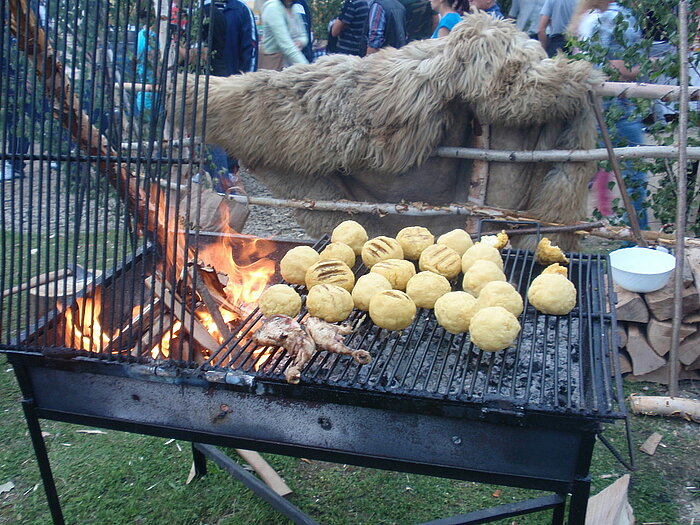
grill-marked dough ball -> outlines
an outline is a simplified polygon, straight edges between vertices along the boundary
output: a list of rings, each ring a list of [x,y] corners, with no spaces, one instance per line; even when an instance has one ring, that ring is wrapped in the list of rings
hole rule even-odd
[[[501,269],[503,269],[503,261],[499,251],[492,246],[480,243],[476,243],[466,251],[462,257],[461,264],[462,272],[466,274],[467,271],[476,260],[488,260],[494,263]]]
[[[358,278],[351,294],[356,308],[365,311],[369,311],[369,302],[374,295],[382,291],[391,290],[392,286],[386,277],[378,273],[368,273]]]
[[[434,311],[438,323],[447,331],[451,333],[456,334],[468,331],[470,327],[471,320],[477,309],[477,303],[475,298],[466,292],[456,291],[444,294],[435,302]]]
[[[285,315],[290,317],[294,317],[301,311],[301,298],[297,292],[290,286],[282,284],[276,284],[266,289],[261,295],[259,301],[259,310],[267,317],[274,315]]]
[[[346,244],[338,242],[332,242],[323,249],[320,254],[320,260],[339,260],[346,264],[350,268],[354,267],[356,255],[352,248]]]
[[[280,271],[283,278],[288,282],[292,284],[305,284],[305,275],[309,267],[319,261],[320,256],[314,249],[308,246],[298,246],[288,251],[284,256],[280,262]]]
[[[363,246],[361,252],[362,262],[369,268],[378,262],[389,259],[403,259],[404,255],[400,244],[396,239],[384,236],[378,236],[366,242]]]
[[[406,294],[398,290],[381,291],[373,296],[370,302],[369,309],[369,313],[372,320],[377,326],[391,330],[401,330],[409,326],[412,322],[416,314],[416,306],[410,297]]]
[[[407,283],[416,273],[414,263],[403,259],[389,259],[384,261],[381,261],[372,266],[370,273],[379,273],[388,279],[394,289],[405,291]]]
[[[461,267],[461,263],[460,258],[457,252],[448,246],[440,244],[435,244],[425,249],[421,254],[419,261],[419,268],[423,271],[431,271],[443,276],[448,279],[452,279],[460,273]]]
[[[351,220],[347,220],[340,223],[333,231],[331,237],[331,242],[341,242],[351,247],[357,256],[361,253],[363,245],[368,239],[367,233],[364,227],[355,221]]]
[[[396,239],[400,244],[403,250],[405,258],[411,260],[418,260],[423,250],[434,244],[434,236],[428,229],[420,226],[405,227],[397,233]]]
[[[341,287],[345,289],[349,292],[352,290],[355,283],[355,278],[351,269],[344,263],[338,260],[321,260],[309,267],[306,273],[305,279],[305,283],[309,291],[313,287],[320,284],[333,284]]]
[[[437,299],[443,295],[450,292],[451,288],[450,284],[446,278],[438,274],[428,271],[423,271],[410,278],[406,286],[406,293],[410,296],[418,308],[433,308]]]
[[[499,306],[493,306],[482,309],[476,312],[471,320],[470,333],[471,341],[477,346],[485,351],[498,351],[506,348],[513,344],[517,337],[521,328],[519,323],[515,316],[504,308]]]
[[[528,301],[539,311],[547,314],[556,315],[566,315],[573,309],[576,304],[576,289],[573,283],[564,276],[558,273],[549,273],[540,275],[533,280],[528,291]]]
[[[448,246],[456,251],[460,257],[474,244],[469,234],[464,230],[460,229],[456,229],[442,235],[437,239],[436,243]]]
[[[517,317],[523,312],[523,299],[516,289],[510,283],[502,281],[493,281],[486,284],[481,290],[477,300],[477,305],[478,309],[494,306],[501,306]]]
[[[465,273],[462,284],[464,291],[478,297],[483,287],[488,283],[494,281],[507,281],[504,272],[494,263],[488,260],[476,260]]]
[[[337,322],[345,320],[350,314],[353,308],[353,301],[350,293],[345,289],[335,285],[329,284],[319,284],[309,290],[306,301],[306,307],[310,315],[320,318],[328,322]]]

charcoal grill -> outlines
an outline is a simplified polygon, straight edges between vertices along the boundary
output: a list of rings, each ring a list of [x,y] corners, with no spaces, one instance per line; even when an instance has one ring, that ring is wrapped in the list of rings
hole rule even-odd
[[[150,116],[134,109],[141,97],[133,46],[133,11],[146,0],[48,2],[44,20],[36,21],[26,0],[0,0],[1,13],[17,22],[0,26],[3,71],[0,104],[14,117],[3,120],[0,162],[25,165],[25,178],[3,182],[1,246],[6,262],[0,270],[0,288],[9,291],[2,301],[0,347],[14,367],[23,395],[22,403],[55,524],[64,522],[39,422],[41,418],[191,441],[197,470],[203,473],[207,457],[222,465],[298,524],[314,522],[211,446],[220,445],[435,476],[545,490],[552,495],[437,521],[442,524],[482,522],[552,508],[554,523],[563,523],[568,502],[568,523],[583,524],[590,485],[589,469],[594,442],[604,423],[625,418],[615,340],[616,324],[606,257],[571,253],[570,277],[578,289],[578,304],[567,317],[541,315],[528,305],[520,318],[523,328],[513,348],[488,354],[473,346],[468,335],[450,335],[438,326],[431,311],[421,310],[413,325],[399,333],[381,330],[357,311],[351,319],[356,328],[346,344],[371,352],[373,363],[361,367],[348,357],[319,352],[303,370],[301,384],[290,385],[283,378],[290,359],[281,348],[255,348],[250,336],[262,321],[257,309],[240,313],[230,332],[207,352],[197,336],[197,273],[186,263],[197,260],[210,238],[196,226],[200,191],[194,175],[206,161],[200,142],[177,134],[167,115],[164,85],[171,94],[183,88],[172,74],[175,64],[157,68]],[[156,48],[165,64],[178,42],[187,50],[197,49],[202,16],[190,8],[181,10],[176,24],[160,24],[169,17],[155,17]],[[506,275],[523,295],[540,268],[529,251],[504,251]],[[151,349],[171,329],[174,318],[182,319],[182,334],[168,354]],[[294,243],[273,242],[262,252],[275,258]],[[189,61],[196,74],[206,74],[207,66],[196,57]],[[233,235],[231,250],[249,245],[252,239]],[[22,151],[19,136],[32,143]],[[170,3],[154,2],[159,11]],[[327,238],[314,245],[320,251]]]

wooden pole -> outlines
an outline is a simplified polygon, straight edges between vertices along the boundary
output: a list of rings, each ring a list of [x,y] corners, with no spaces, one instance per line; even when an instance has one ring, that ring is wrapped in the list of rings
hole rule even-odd
[[[589,92],[589,98],[599,125],[601,134],[607,150],[609,159],[621,194],[626,212],[627,212],[631,228],[637,244],[642,247],[648,247],[648,244],[642,235],[640,226],[636,211],[627,192],[626,185],[616,158],[614,154],[611,140],[609,136],[608,130],[599,105],[599,100],[595,98],[593,94]]]
[[[676,232],[677,240],[675,250],[676,263],[674,287],[674,302],[671,345],[669,360],[669,392],[671,397],[678,397],[678,369],[675,365],[678,361],[678,354],[682,316],[683,269],[685,257],[685,245],[684,241],[686,224],[687,190],[687,157],[686,152],[688,136],[688,83],[689,79],[688,70],[688,34],[687,19],[688,9],[687,0],[680,0],[678,17],[679,39],[680,80],[679,123],[679,148],[677,190]]]

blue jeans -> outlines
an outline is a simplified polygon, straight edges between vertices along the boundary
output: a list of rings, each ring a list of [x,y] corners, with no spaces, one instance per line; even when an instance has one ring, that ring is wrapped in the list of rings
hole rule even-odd
[[[620,119],[615,124],[615,137],[612,138],[613,146],[617,147],[628,146],[637,146],[643,144],[643,126],[640,118],[633,116],[634,104],[627,99],[616,99],[604,102],[604,110],[615,104],[623,113]],[[647,210],[643,205],[646,199],[647,191],[647,173],[634,169],[632,161],[628,160],[621,163],[621,171],[627,186],[627,192],[637,213],[638,219],[642,230],[648,229],[648,223]]]

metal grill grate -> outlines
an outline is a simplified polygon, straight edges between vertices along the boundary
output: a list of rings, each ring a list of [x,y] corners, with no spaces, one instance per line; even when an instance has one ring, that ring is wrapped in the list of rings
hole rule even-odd
[[[605,273],[605,258],[597,255],[574,254],[571,258],[570,277],[578,290],[577,305],[568,316],[552,316],[539,313],[527,303],[526,293],[530,283],[542,271],[531,252],[509,250],[504,253],[505,274],[525,299],[525,309],[519,318],[522,328],[515,346],[501,352],[485,352],[473,345],[468,334],[451,335],[439,326],[432,310],[421,309],[410,327],[400,332],[392,332],[378,328],[363,312],[354,311],[350,319],[357,329],[345,339],[351,349],[366,349],[374,357],[370,365],[360,366],[349,357],[320,351],[307,365],[302,373],[304,387],[331,387],[339,389],[353,397],[374,394],[400,395],[419,400],[465,402],[487,408],[534,411],[543,413],[574,414],[604,418],[623,417],[624,409],[620,404],[621,395],[614,382],[612,324],[608,289],[612,289]],[[283,348],[258,348],[250,338],[262,322],[262,314],[255,310],[202,369],[228,369],[254,375],[258,380],[272,386],[284,384],[284,371],[292,361]],[[358,276],[366,270],[361,264],[354,270]],[[308,314],[302,310],[300,321]],[[322,250],[325,240],[316,248]],[[303,294],[305,289],[296,287]]]

